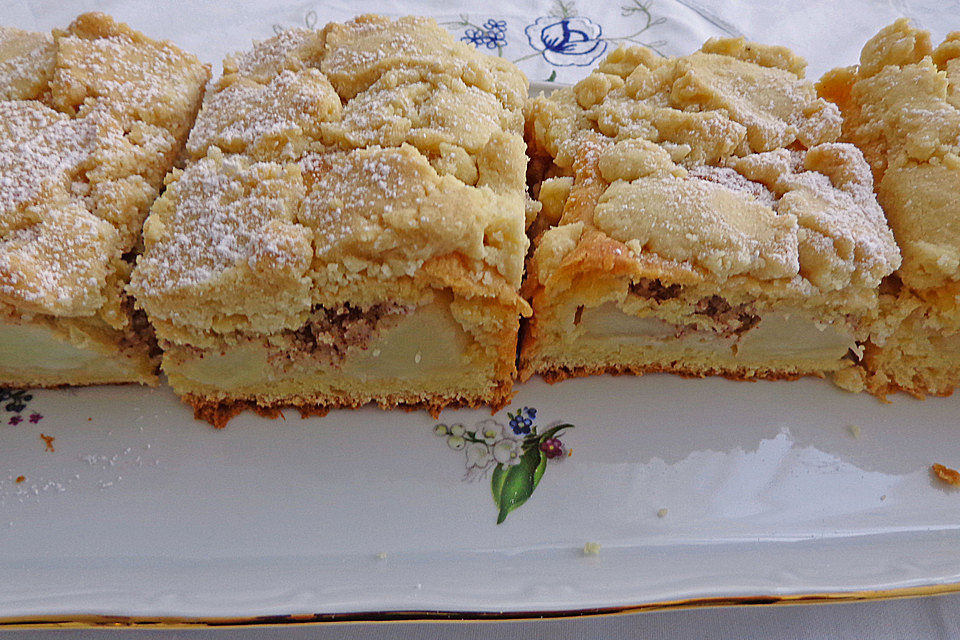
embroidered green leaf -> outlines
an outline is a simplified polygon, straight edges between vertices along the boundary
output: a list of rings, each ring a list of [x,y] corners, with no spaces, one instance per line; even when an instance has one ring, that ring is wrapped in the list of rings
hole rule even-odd
[[[536,447],[531,447],[526,449],[522,455],[518,464],[507,467],[501,464],[496,466],[491,481],[491,485],[494,501],[499,511],[497,524],[501,524],[506,518],[508,514],[527,501],[535,489],[543,475],[546,465],[546,456]]]

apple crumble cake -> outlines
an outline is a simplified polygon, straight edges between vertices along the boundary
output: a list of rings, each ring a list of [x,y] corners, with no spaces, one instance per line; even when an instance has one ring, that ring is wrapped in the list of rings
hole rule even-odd
[[[861,148],[873,171],[877,194],[902,253],[903,265],[883,282],[880,301],[884,327],[866,346],[861,379],[851,377],[851,384],[863,385],[879,397],[900,389],[917,396],[949,394],[960,382],[960,31],[952,34],[934,50],[928,32],[916,30],[905,20],[900,20],[882,30],[864,46],[859,66],[832,70],[818,84],[821,95],[838,104],[844,117],[843,137]]]
[[[143,315],[134,312],[132,299],[124,292],[138,245],[141,225],[181,147],[197,111],[209,72],[196,58],[165,42],[155,42],[100,13],[81,14],[66,30],[47,35],[0,27],[0,386],[48,386],[132,382],[156,385],[158,359],[155,342]]]
[[[532,157],[532,188],[542,205],[523,291],[534,311],[521,339],[520,379],[539,373],[549,381],[585,374],[667,372],[696,376],[716,374],[741,379],[834,375],[855,366],[867,335],[877,319],[877,287],[900,263],[899,253],[874,196],[869,166],[855,146],[837,142],[841,129],[840,112],[803,79],[804,61],[783,48],[749,43],[741,39],[713,39],[692,55],[664,60],[643,47],[620,47],[578,84],[532,100],[527,109],[527,135]]]
[[[503,405],[511,396],[519,318],[530,310],[519,294],[525,253],[526,161],[522,111],[529,85],[517,67],[458,42],[429,18],[364,16],[319,30],[289,30],[224,61],[224,74],[208,93],[187,143],[188,165],[172,174],[144,226],[144,248],[129,286],[153,325],[164,352],[162,366],[174,391],[217,427],[245,408],[273,416],[284,406],[298,407],[304,415],[369,403],[426,407],[435,412],[445,405]]]

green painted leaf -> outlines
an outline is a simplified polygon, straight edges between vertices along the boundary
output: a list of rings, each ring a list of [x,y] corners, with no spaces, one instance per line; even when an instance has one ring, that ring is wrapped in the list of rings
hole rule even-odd
[[[497,466],[492,481],[492,488],[494,492],[494,500],[499,510],[497,524],[503,523],[508,514],[526,502],[532,494],[543,475],[547,457],[537,448],[530,448],[523,453],[518,464],[510,467]],[[500,480],[497,471],[502,476]]]
[[[500,509],[501,495],[504,484],[507,478],[506,468],[501,464],[497,464],[492,474],[491,483],[491,488],[494,502],[498,510]]]
[[[543,442],[557,434],[561,431],[567,429],[574,428],[574,425],[565,423],[556,426],[548,430],[539,436],[538,441]]]
[[[548,459],[547,459],[546,455],[541,452],[539,463],[536,468],[534,472],[533,487],[536,488],[542,478],[546,468]]]
[[[547,80],[549,82],[550,82],[554,81],[557,75],[556,70],[553,70]]]

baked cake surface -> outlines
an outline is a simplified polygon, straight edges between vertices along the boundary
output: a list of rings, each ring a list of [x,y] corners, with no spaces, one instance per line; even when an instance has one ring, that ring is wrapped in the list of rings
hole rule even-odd
[[[157,350],[145,320],[133,313],[133,302],[123,290],[131,269],[130,255],[137,249],[142,222],[181,146],[198,107],[209,70],[193,57],[168,44],[150,40],[103,14],[83,14],[66,30],[47,35],[0,27],[0,385],[43,386],[129,382],[157,384]]]
[[[533,188],[543,207],[531,230],[538,235],[523,289],[535,312],[522,339],[520,374],[523,380],[538,372],[550,380],[591,373],[664,371],[696,376],[719,374],[742,379],[838,374],[854,367],[877,316],[877,285],[901,263],[898,251],[875,198],[869,166],[854,145],[840,143],[840,112],[803,79],[804,62],[787,50],[733,39],[714,39],[693,55],[665,60],[642,47],[620,47],[578,84],[532,100],[527,110],[527,136],[531,151]]]
[[[529,309],[518,293],[528,243],[524,230],[527,204],[522,110],[528,82],[516,67],[457,41],[430,19],[363,16],[345,24],[331,24],[320,31],[290,30],[224,61],[224,75],[208,94],[187,144],[188,166],[174,173],[144,226],[144,248],[130,285],[164,347],[163,368],[173,388],[204,417],[219,425],[245,406],[268,412],[291,405],[307,413],[374,402],[387,406],[503,405],[510,397],[520,315]]]
[[[899,20],[882,30],[863,47],[860,65],[831,71],[817,84],[821,94],[836,103],[844,115],[843,138],[860,146],[873,171],[878,196],[903,255],[903,265],[884,283],[881,305],[886,330],[871,340],[864,359],[866,387],[879,396],[900,389],[919,396],[947,394],[960,383],[960,32],[953,33],[934,49],[928,32],[915,29],[905,20]]]

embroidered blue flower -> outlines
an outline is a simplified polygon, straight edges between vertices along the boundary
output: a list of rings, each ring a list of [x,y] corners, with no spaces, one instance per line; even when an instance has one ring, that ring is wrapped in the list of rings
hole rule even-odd
[[[482,46],[488,49],[498,49],[504,47],[507,43],[505,35],[507,27],[506,21],[502,20],[489,19],[480,27],[472,27],[465,30],[464,35],[460,40],[472,44],[478,48]]]
[[[531,47],[540,52],[546,61],[556,66],[588,66],[605,53],[608,42],[602,38],[602,27],[583,16],[558,17],[545,15],[526,27],[525,32]]]

